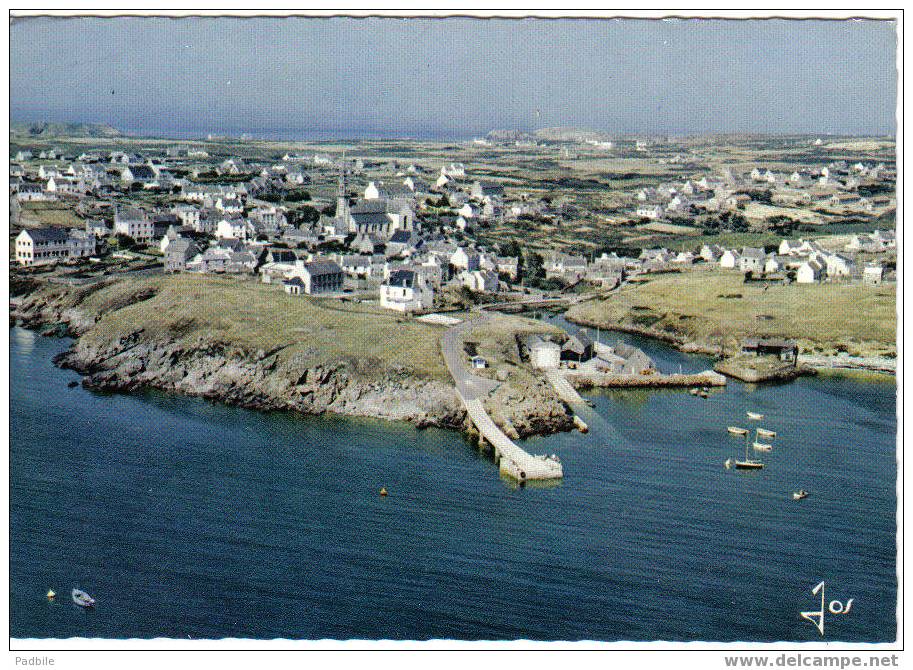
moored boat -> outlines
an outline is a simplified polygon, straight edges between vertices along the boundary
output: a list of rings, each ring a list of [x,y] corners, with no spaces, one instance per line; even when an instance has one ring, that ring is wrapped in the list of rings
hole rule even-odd
[[[748,430],[744,428],[732,426],[726,428],[729,434],[740,436],[744,436],[748,434]]]
[[[743,461],[735,460],[735,469],[761,469],[765,466],[762,462],[751,460],[747,460]]]
[[[801,490],[793,492],[792,496],[794,500],[800,500],[808,497],[809,493],[803,489],[799,489]]]
[[[771,451],[773,447],[769,444],[757,442],[754,442],[753,445],[754,450],[759,451]]]
[[[776,432],[761,428],[757,428],[757,434],[762,437],[768,438],[772,438],[776,437]]]
[[[746,412],[748,418],[752,420],[761,420],[765,417],[763,416],[765,415],[757,413],[748,411],[749,412]]]
[[[78,605],[84,608],[91,608],[95,606],[96,602],[87,592],[74,588],[71,594],[73,602]]]

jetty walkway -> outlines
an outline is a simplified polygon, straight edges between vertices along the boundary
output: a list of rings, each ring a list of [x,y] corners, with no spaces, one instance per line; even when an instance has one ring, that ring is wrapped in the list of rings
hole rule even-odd
[[[470,418],[482,437],[493,447],[500,471],[520,481],[558,479],[563,478],[563,470],[560,462],[548,457],[529,454],[515,443],[494,423],[484,406],[484,399],[501,384],[495,381],[477,376],[469,371],[464,363],[463,349],[463,336],[474,327],[485,322],[490,318],[483,313],[480,317],[467,320],[448,329],[441,339],[442,352],[447,366],[454,380],[457,392]]]

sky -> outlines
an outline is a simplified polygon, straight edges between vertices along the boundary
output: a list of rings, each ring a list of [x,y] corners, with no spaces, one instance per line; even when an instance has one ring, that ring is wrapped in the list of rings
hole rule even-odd
[[[524,20],[352,18],[34,18],[11,23],[11,116],[13,121],[102,122],[133,133],[240,133],[296,135],[320,134],[466,138],[497,128],[526,130],[556,126],[585,127],[617,134],[784,133],[894,135],[897,87],[895,23],[882,21],[718,20]]]

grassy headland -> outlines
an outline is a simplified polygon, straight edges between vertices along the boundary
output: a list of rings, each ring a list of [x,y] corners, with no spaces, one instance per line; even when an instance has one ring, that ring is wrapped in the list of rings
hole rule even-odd
[[[607,299],[583,303],[568,310],[569,319],[610,328],[621,328],[678,340],[681,344],[695,344],[708,350],[732,353],[745,337],[782,337],[796,339],[804,352],[827,354],[845,352],[855,356],[896,356],[896,289],[895,285],[869,286],[854,284],[779,284],[745,283],[740,273],[696,271],[656,275],[645,281],[626,285]]]

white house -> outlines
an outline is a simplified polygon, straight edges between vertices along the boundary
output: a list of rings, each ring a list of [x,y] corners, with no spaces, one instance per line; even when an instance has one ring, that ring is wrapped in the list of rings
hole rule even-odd
[[[253,228],[248,221],[242,218],[223,218],[218,222],[215,232],[215,236],[220,239],[237,239],[246,240],[254,236],[254,232]]]
[[[878,285],[882,283],[884,274],[883,266],[878,265],[867,265],[863,271],[863,281],[865,284]]]
[[[53,263],[66,259],[69,255],[68,240],[69,236],[66,230],[62,228],[50,227],[49,228],[29,229],[22,230],[16,238],[15,243],[15,256],[18,263],[23,266],[32,266]]]
[[[809,260],[801,264],[797,270],[796,279],[796,283],[814,283],[820,280],[822,275],[822,265],[815,260]]]
[[[316,261],[308,263],[298,260],[295,264],[295,268],[290,274],[290,279],[298,278],[303,284],[304,292],[310,295],[339,292],[343,289],[344,274],[342,269],[337,263],[330,261]]]
[[[532,336],[528,342],[530,363],[536,368],[544,369],[553,368],[558,368],[560,364],[561,347],[556,343],[544,339],[538,336]]]
[[[380,285],[380,305],[385,308],[403,312],[408,312],[427,309],[433,305],[433,291],[425,282],[418,272],[402,269],[391,272],[389,278]]]
[[[649,205],[638,207],[636,211],[637,216],[653,220],[661,218],[664,214],[664,210],[661,205],[655,204],[657,205]]]
[[[49,178],[45,189],[49,192],[61,194],[76,194],[79,190],[79,185],[76,180],[57,175]]]
[[[738,260],[738,266],[741,272],[761,272],[764,267],[766,256],[763,249],[757,248],[744,247]]]
[[[452,163],[449,165],[441,167],[441,175],[452,178],[464,178],[466,173],[465,165],[461,163]]]
[[[737,266],[739,255],[735,250],[730,250],[726,249],[720,257],[720,267],[726,269],[733,269]]]
[[[496,293],[499,289],[499,280],[498,275],[495,271],[478,270],[476,271],[462,273],[462,284],[473,291],[487,293]]]
[[[836,278],[852,276],[856,271],[856,266],[853,260],[839,254],[829,254],[826,259],[826,273],[828,278]]]
[[[477,251],[463,247],[459,247],[450,257],[450,264],[459,270],[474,271],[480,269],[480,257]]]
[[[114,223],[114,233],[126,235],[141,243],[148,243],[152,241],[154,234],[154,225],[152,220],[145,211],[133,208],[120,208],[115,212]]]

